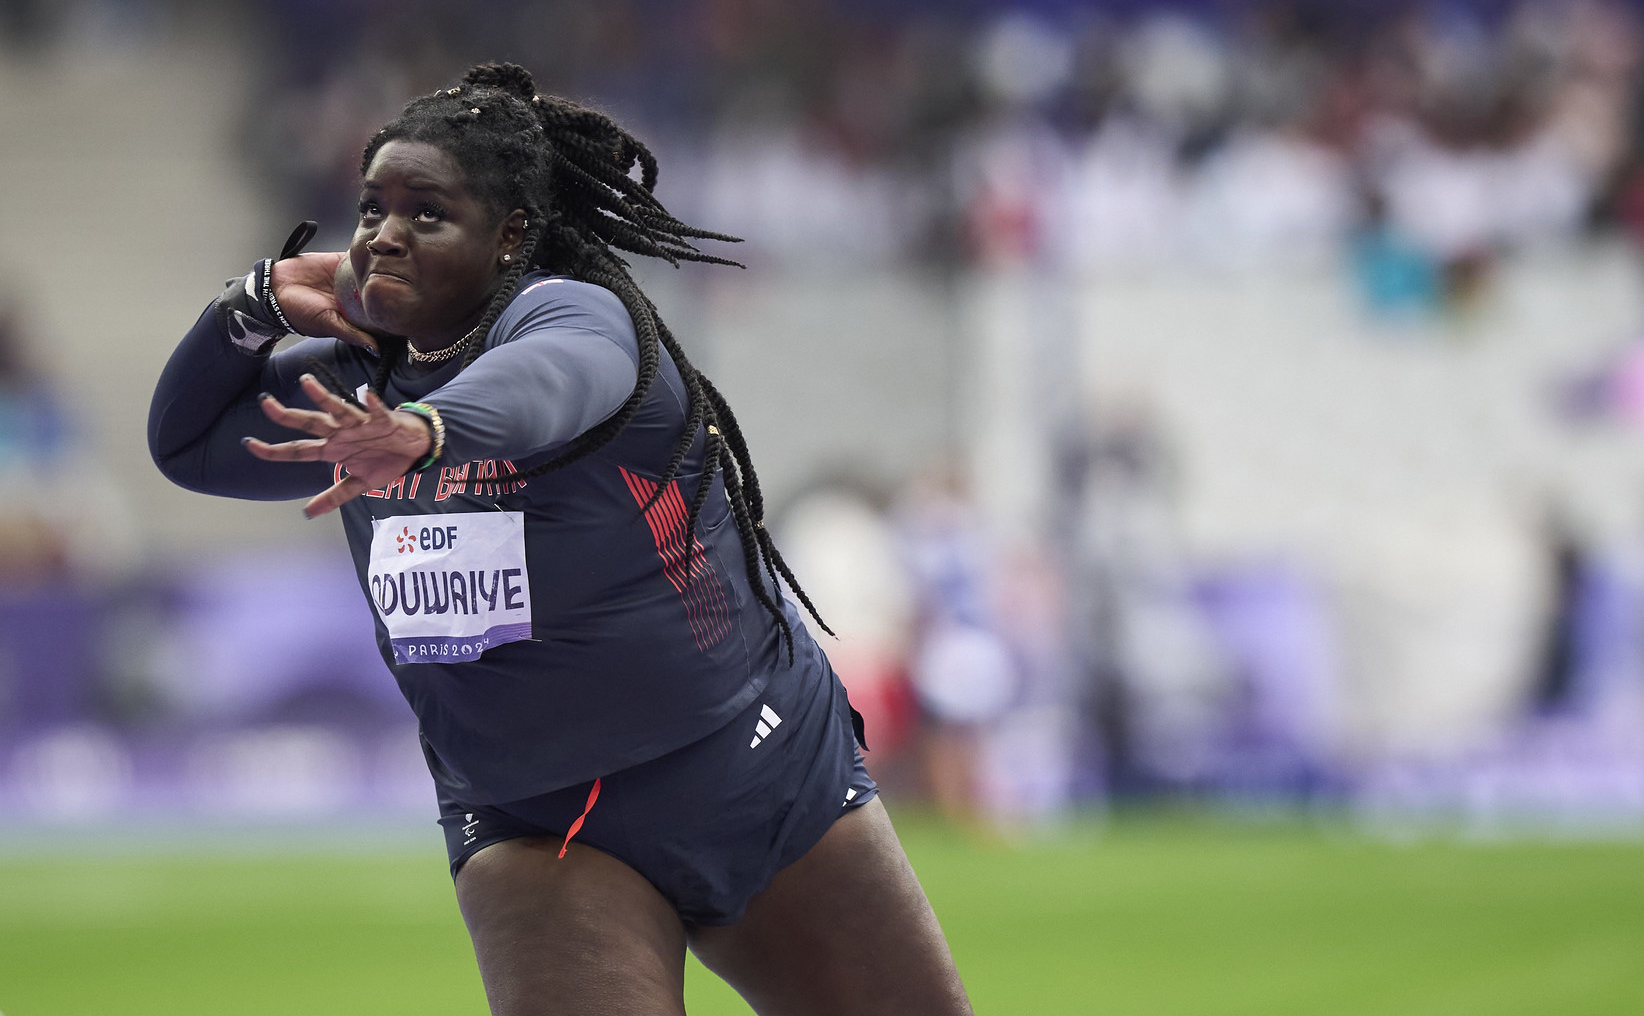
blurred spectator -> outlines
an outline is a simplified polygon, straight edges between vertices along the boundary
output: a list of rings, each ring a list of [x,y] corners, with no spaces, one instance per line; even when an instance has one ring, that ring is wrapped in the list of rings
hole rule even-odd
[[[952,820],[972,829],[982,829],[987,819],[982,797],[985,738],[988,726],[1010,705],[1018,692],[1019,678],[1014,659],[994,627],[993,551],[953,478],[931,477],[908,491],[899,510],[899,528],[905,562],[913,580],[918,606],[918,636],[911,667],[913,683],[928,722],[923,745],[925,780],[938,807]]]
[[[901,560],[897,538],[876,498],[843,484],[828,484],[800,497],[785,514],[780,536],[785,555],[796,574],[803,574],[807,590],[838,637],[826,647],[830,661],[847,688],[852,705],[863,715],[871,750],[866,761],[877,779],[885,779],[886,769],[912,732],[915,716],[908,680],[908,658],[912,642],[915,605],[912,584]]]
[[[1117,395],[1100,404],[1087,431],[1073,436],[1062,449],[1059,535],[1074,593],[1071,606],[1072,635],[1084,681],[1084,705],[1102,760],[1100,777],[1121,791],[1201,784],[1210,774],[1229,687],[1227,675],[1192,600],[1189,569],[1176,524],[1176,476],[1167,434],[1144,395]]]
[[[927,720],[923,744],[926,782],[938,806],[953,821],[988,835],[1027,829],[1061,816],[1070,800],[1076,720],[1070,703],[1073,694],[1060,580],[1044,558],[1028,548],[1004,548],[985,530],[958,484],[934,474],[911,485],[898,509],[899,536],[919,606],[916,646],[911,661],[913,685]]]

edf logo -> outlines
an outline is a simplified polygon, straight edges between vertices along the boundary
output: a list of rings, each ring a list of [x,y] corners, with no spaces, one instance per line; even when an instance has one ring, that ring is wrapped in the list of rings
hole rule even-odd
[[[407,525],[395,538],[397,553],[412,553],[419,549],[427,551],[454,548],[457,536],[457,525],[440,527],[423,527],[414,534]]]

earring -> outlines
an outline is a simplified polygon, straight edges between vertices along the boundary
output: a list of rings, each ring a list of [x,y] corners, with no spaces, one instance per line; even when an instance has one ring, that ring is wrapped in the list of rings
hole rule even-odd
[[[510,263],[512,259],[512,254],[503,254],[501,260],[505,263]]]

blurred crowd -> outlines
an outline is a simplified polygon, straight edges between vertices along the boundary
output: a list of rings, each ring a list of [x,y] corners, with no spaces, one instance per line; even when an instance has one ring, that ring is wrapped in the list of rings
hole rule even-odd
[[[751,240],[761,259],[804,265],[1029,261],[1091,271],[1183,265],[1260,268],[1350,258],[1374,307],[1394,312],[1468,298],[1503,250],[1566,240],[1599,226],[1644,228],[1638,129],[1638,18],[1633,8],[1607,0],[1385,4],[1271,0],[1218,4],[1014,5],[745,0],[490,3],[482,15],[440,4],[353,3],[277,3],[263,9],[275,44],[247,142],[293,208],[341,230],[349,220],[362,140],[409,94],[450,81],[469,61],[505,55],[532,67],[544,89],[591,100],[622,118],[664,153],[663,196],[681,213]]]

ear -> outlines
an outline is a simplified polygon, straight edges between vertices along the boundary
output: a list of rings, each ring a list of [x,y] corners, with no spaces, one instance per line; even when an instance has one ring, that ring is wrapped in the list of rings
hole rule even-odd
[[[519,257],[526,234],[527,216],[523,209],[516,209],[503,218],[498,226],[497,245],[497,255],[499,262],[504,254],[510,255],[515,258]]]

